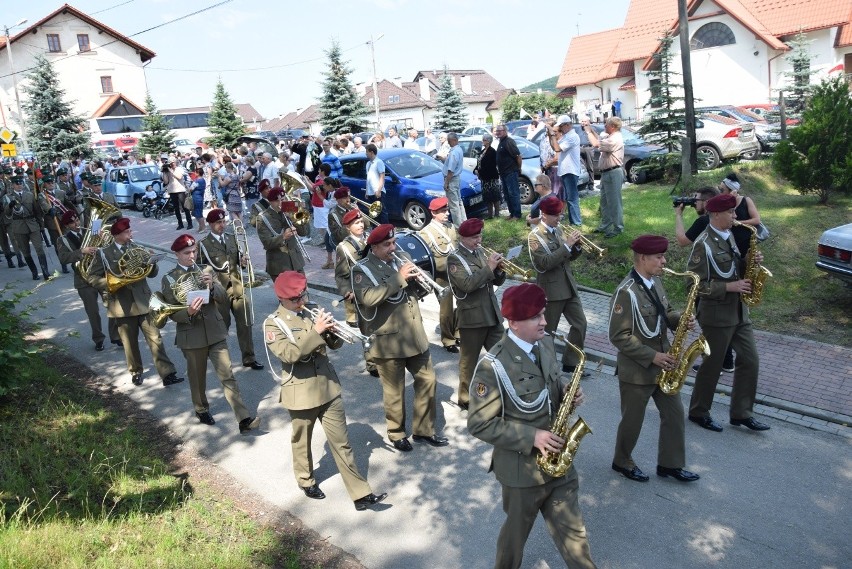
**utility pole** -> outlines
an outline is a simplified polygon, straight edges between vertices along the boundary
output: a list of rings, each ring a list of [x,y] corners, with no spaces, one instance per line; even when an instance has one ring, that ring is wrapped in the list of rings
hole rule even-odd
[[[26,122],[22,110],[17,80],[17,75],[14,68],[12,53],[12,48],[9,31],[10,27],[5,26],[5,45],[8,57],[10,70],[13,80],[13,85],[17,108],[19,124],[21,129],[21,140],[24,150],[28,150],[26,134]],[[22,19],[11,27],[14,28],[27,22],[27,19]]]
[[[689,141],[688,146],[688,155],[689,171],[692,175],[697,174],[697,162],[695,124],[695,114],[691,70],[691,57],[689,37],[687,6],[686,0],[678,0],[679,28],[679,34],[685,103],[685,119],[686,135]],[[687,152],[687,147],[682,149]]]
[[[371,38],[368,43],[370,44],[371,52],[373,75],[373,89],[376,125],[377,129],[381,130],[380,121],[379,98],[377,87],[377,78],[375,58],[375,42],[382,38],[384,34],[381,34],[376,38],[374,40],[371,33]]]

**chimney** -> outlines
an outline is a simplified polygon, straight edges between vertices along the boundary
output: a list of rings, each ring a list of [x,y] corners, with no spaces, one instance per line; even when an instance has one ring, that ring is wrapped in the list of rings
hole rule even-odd
[[[470,95],[473,93],[472,89],[470,76],[466,75],[463,75],[460,77],[461,89],[465,94]]]
[[[420,96],[422,100],[429,101],[430,99],[430,93],[429,80],[425,77],[421,77],[419,80],[419,86]]]
[[[355,90],[357,95],[362,96],[366,94],[367,87],[367,83],[366,82],[362,82],[355,85]]]
[[[398,87],[401,88],[402,86],[402,77],[396,77],[392,79],[392,83]]]

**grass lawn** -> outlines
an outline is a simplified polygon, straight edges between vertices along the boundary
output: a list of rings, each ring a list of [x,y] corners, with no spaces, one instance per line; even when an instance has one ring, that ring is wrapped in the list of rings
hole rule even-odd
[[[802,196],[786,181],[774,174],[768,160],[740,163],[710,172],[701,172],[695,185],[716,185],[729,171],[736,171],[742,183],[741,193],[752,198],[772,236],[760,245],[765,257],[764,264],[774,275],[766,284],[762,304],[751,311],[756,327],[762,330],[798,336],[840,345],[852,345],[852,289],[815,268],[817,240],[825,229],[852,222],[852,195],[834,195],[829,206],[819,206],[815,196]],[[581,199],[583,233],[608,251],[600,262],[583,256],[574,263],[574,273],[580,284],[612,293],[632,265],[632,253],[629,248],[631,240],[642,233],[654,233],[667,236],[671,244],[667,255],[668,267],[678,271],[685,271],[690,248],[679,248],[674,237],[674,213],[670,198],[671,184],[628,185],[623,191],[625,233],[609,240],[591,232],[600,220],[598,212],[599,198],[591,197]],[[503,253],[512,246],[526,242],[527,227],[519,223],[502,220],[487,220],[484,232],[483,244]],[[676,306],[682,306],[685,299],[685,284],[669,279],[666,286]],[[688,208],[683,217],[687,229],[695,218],[695,211]],[[529,255],[525,249],[519,263],[530,269]]]

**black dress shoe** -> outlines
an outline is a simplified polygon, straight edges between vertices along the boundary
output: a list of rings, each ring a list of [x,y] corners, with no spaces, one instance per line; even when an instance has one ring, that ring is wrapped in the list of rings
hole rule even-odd
[[[98,351],[103,351],[104,349],[104,345],[103,341],[100,341],[95,343],[95,350]]]
[[[138,386],[143,384],[142,372],[132,374],[132,378],[131,380],[133,384]]]
[[[254,361],[249,363],[244,363],[243,366],[246,367],[250,368],[254,370],[260,370],[264,369],[264,365],[256,361]]]
[[[120,340],[111,340],[111,343],[119,347],[123,347],[123,342]]]
[[[180,378],[176,376],[176,373],[171,373],[161,380],[164,387],[180,383],[184,381],[184,378],[180,377]]]
[[[647,482],[649,479],[649,477],[643,473],[639,467],[634,465],[631,469],[623,468],[618,466],[614,463],[612,463],[612,469],[617,472],[618,472],[627,478],[634,481],[641,482]]]
[[[417,442],[424,442],[434,447],[439,447],[448,446],[449,442],[447,438],[432,434],[434,435],[428,436],[413,435],[413,439]]]
[[[681,468],[670,468],[664,467],[657,465],[657,475],[661,477],[666,477],[670,476],[682,482],[688,482],[697,481],[700,477],[699,475]]]
[[[372,369],[374,370],[368,370],[369,375],[370,375],[377,378],[379,377],[379,373],[377,369]]]
[[[321,490],[317,484],[307,487],[300,487],[301,489],[308,498],[319,500],[325,498],[326,496]]]
[[[563,373],[573,374],[576,368],[576,366],[567,365],[563,364],[562,369]],[[581,378],[586,378],[591,376],[590,372],[584,369],[581,375]]]
[[[689,420],[697,424],[703,428],[716,432],[723,432],[723,427],[710,416],[704,417],[697,417],[689,416]]]
[[[409,438],[404,438],[397,440],[391,441],[395,449],[404,452],[409,452],[413,450],[413,447],[408,439]]]
[[[765,431],[770,429],[770,426],[766,424],[758,422],[753,418],[746,419],[730,419],[730,424],[736,426],[744,426],[754,431]]]
[[[368,495],[354,501],[354,506],[357,511],[361,511],[366,510],[368,506],[374,505],[382,501],[387,497],[387,493],[383,493],[378,495],[371,493]]]
[[[459,349],[458,345],[452,344],[454,345],[445,346],[445,348],[448,352],[453,353],[459,353]]]
[[[195,412],[196,416],[200,422],[209,425],[214,425],[215,421],[208,411],[203,412]]]
[[[257,429],[260,425],[261,421],[260,417],[249,417],[244,419],[239,422],[239,428],[240,434],[246,434],[252,430]]]

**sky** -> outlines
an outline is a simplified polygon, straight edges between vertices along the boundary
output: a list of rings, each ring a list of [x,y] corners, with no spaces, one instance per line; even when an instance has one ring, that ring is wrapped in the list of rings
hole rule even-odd
[[[251,103],[267,120],[308,106],[318,100],[331,41],[338,41],[351,70],[352,83],[372,83],[371,35],[374,40],[376,75],[381,79],[411,81],[419,70],[462,69],[483,69],[507,87],[516,89],[559,74],[572,37],[622,26],[630,0],[606,0],[604,10],[592,3],[573,0],[541,0],[533,3],[520,0],[335,0],[294,2],[289,0],[72,0],[67,2],[158,54],[145,68],[147,86],[159,109],[210,105],[217,80],[221,78],[234,103]],[[3,6],[0,25],[11,25],[23,18],[36,22],[63,4],[63,0],[0,1]],[[169,23],[197,11],[203,12]]]

